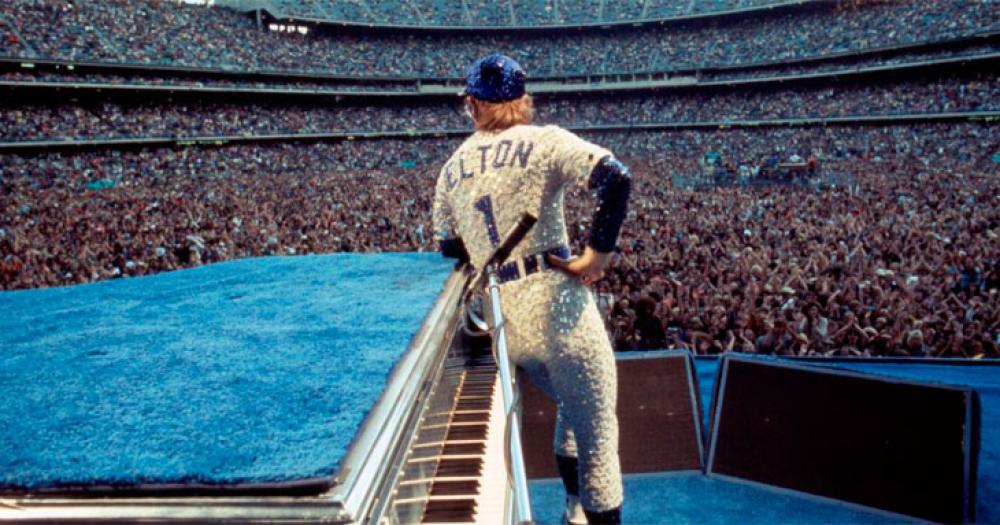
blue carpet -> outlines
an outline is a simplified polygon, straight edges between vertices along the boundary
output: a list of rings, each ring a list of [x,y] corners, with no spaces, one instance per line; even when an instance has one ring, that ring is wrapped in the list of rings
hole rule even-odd
[[[332,475],[336,470],[367,413],[381,393],[387,377],[419,327],[452,267],[437,254],[336,255],[246,259],[147,277],[109,281],[72,287],[0,293],[0,383],[5,405],[0,415],[0,487],[32,488],[87,484],[275,482]]]
[[[624,478],[625,500],[623,522],[627,525],[678,524],[865,524],[920,523],[918,521],[829,500],[798,493],[693,473],[629,474]],[[534,516],[540,525],[559,525],[564,504],[564,493],[561,481],[553,479],[532,481],[530,489]]]
[[[710,422],[712,400],[714,393],[713,391],[720,360],[718,357],[696,357],[694,361],[701,404],[703,420],[703,432],[707,438],[708,433],[711,429]]]

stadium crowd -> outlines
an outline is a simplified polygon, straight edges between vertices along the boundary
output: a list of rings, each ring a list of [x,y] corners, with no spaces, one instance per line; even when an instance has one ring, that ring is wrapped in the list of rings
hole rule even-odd
[[[948,49],[902,52],[889,55],[848,55],[838,59],[825,60],[818,63],[813,62],[777,64],[752,68],[737,67],[713,70],[701,69],[694,73],[700,81],[740,80],[839,72],[847,72],[883,66],[900,66],[905,67],[929,61],[957,60],[983,58],[994,55],[1000,51],[1000,43],[989,42]]]
[[[1000,29],[1000,12],[992,1],[902,0],[889,2],[809,2],[787,13],[762,12],[748,18],[728,18],[678,25],[583,31],[571,38],[547,33],[436,33],[362,32],[316,28],[305,35],[260,30],[251,16],[220,8],[206,8],[152,0],[109,0],[98,2],[55,0],[13,0],[0,3],[0,37],[5,53],[31,57],[218,68],[230,70],[278,70],[335,73],[376,77],[408,75],[458,77],[469,58],[500,49],[517,59],[534,75],[610,72],[660,71],[717,65],[739,65],[818,56],[897,45],[959,38]]]
[[[619,349],[685,346],[701,353],[729,349],[780,354],[925,355],[1000,356],[1000,178],[996,177],[997,130],[987,123],[891,127],[821,127],[658,132],[605,132],[587,136],[628,160],[637,175],[630,216],[613,267],[595,291],[612,296],[608,325]],[[302,144],[268,144],[199,148],[0,156],[0,204],[5,220],[0,229],[0,283],[4,289],[34,288],[145,274],[245,256],[341,251],[434,250],[428,211],[437,165],[456,144],[447,138]],[[671,176],[702,171],[704,153],[717,154],[730,169],[811,156],[820,159],[822,174],[848,174],[855,183],[833,187],[780,185],[690,191],[671,186]],[[575,234],[587,231],[587,198],[566,198]]]
[[[778,185],[693,191],[662,187],[662,176],[638,177],[632,216],[612,271],[595,289],[616,299],[609,312],[609,327],[618,349],[684,347],[702,353],[728,350],[796,355],[835,355],[1000,356],[1000,163],[995,126],[925,125],[913,126],[754,131],[606,134],[593,137],[640,159],[638,173],[660,174],[699,169],[684,152],[716,152],[733,172],[762,158],[820,157],[825,175],[847,174],[851,184],[830,187]],[[577,217],[585,218],[586,210],[578,209]]]
[[[146,137],[184,137],[343,132],[464,129],[467,119],[459,110],[459,101],[382,105],[346,100],[329,105],[238,104],[203,101],[149,104],[131,103],[0,105],[0,141],[14,141]],[[838,84],[770,90],[729,89],[688,91],[670,91],[632,95],[551,95],[539,97],[538,121],[569,126],[664,123],[719,122],[787,118],[913,114],[1000,110],[1000,82],[995,74],[882,84]]]
[[[286,77],[276,77],[274,81],[248,80],[199,76],[186,77],[178,76],[148,75],[80,74],[70,71],[43,71],[21,70],[0,73],[0,81],[24,83],[34,82],[43,83],[52,83],[109,84],[119,86],[163,86],[191,88],[217,88],[230,90],[234,88],[256,90],[280,90],[337,92],[348,91],[402,91],[417,92],[417,81],[391,82],[366,79],[350,81],[344,80],[312,78],[308,80],[293,81]]]
[[[436,160],[434,143],[424,150],[419,141],[383,141],[309,145],[287,144],[238,146],[213,149],[189,148],[0,157],[4,225],[0,232],[2,288],[24,288],[84,282],[122,275],[139,275],[233,258],[260,255],[339,251],[376,251],[427,248],[431,239],[421,226],[430,210],[427,173],[401,173],[399,166],[406,163],[428,165]]]
[[[666,0],[650,0],[610,2],[605,5],[591,0],[575,0],[556,2],[552,0],[459,3],[442,0],[391,0],[364,5],[346,0],[322,0],[306,3],[297,1],[277,0],[274,4],[283,13],[315,18],[368,24],[373,23],[409,25],[466,26],[523,26],[556,25],[658,19],[687,15],[717,12],[742,8],[780,4],[782,0],[705,0],[698,2],[679,2]]]
[[[708,192],[675,192],[667,198],[648,198],[648,191],[638,191],[640,205],[614,268],[597,289],[614,297],[609,327],[618,349],[688,348],[700,354],[731,350],[789,355],[850,355],[979,356],[1000,357],[1000,205],[1000,185],[995,172],[978,175],[969,165],[934,170],[913,162],[854,159],[858,185],[821,190],[808,187],[721,188]]]
[[[460,126],[462,121],[456,109],[445,104],[437,106],[416,105],[412,106],[398,105],[292,106],[193,102],[189,103],[124,105],[107,102],[94,105],[17,105],[0,110],[0,136],[3,140],[82,139],[105,138],[229,136],[293,133],[357,132],[366,131],[402,131],[410,129],[446,129]]]
[[[995,76],[978,76],[891,83],[882,81],[860,84],[829,82],[823,85],[751,89],[715,89],[697,88],[692,91],[663,91],[635,95],[546,97],[540,104],[539,114],[544,121],[570,125],[598,125],[625,122],[636,124],[672,122],[709,122],[788,118],[939,113],[959,111],[983,111],[1000,109],[1000,83]]]
[[[248,78],[245,74],[207,75],[199,70],[153,71],[131,70],[123,74],[100,73],[42,65],[37,64],[30,68],[21,68],[0,72],[0,81],[23,83],[37,82],[42,83],[107,84],[119,86],[163,86],[187,88],[235,88],[255,90],[281,90],[323,92],[362,91],[419,91],[420,79],[415,77],[390,80],[366,77],[313,76],[295,80],[285,75],[277,74]],[[687,77],[696,79],[700,82],[731,81],[824,73],[849,73],[860,69],[893,65],[906,67],[937,60],[968,60],[987,59],[1000,51],[1000,44],[988,41],[936,50],[926,50],[868,55],[849,55],[816,63],[793,63],[717,69],[702,69],[688,72],[664,73],[674,78]],[[593,81],[601,81],[599,75],[587,75]],[[0,57],[5,53],[0,42]],[[575,78],[570,81],[578,82],[581,78]]]

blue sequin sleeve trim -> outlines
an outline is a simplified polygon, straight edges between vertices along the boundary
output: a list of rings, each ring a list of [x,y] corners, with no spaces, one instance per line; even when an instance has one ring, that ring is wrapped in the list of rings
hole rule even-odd
[[[607,253],[613,251],[616,245],[621,226],[626,216],[627,210],[627,205],[631,190],[631,175],[627,167],[613,157],[606,157],[597,164],[590,176],[588,188],[597,192],[597,207],[594,214],[588,245],[598,252]]]
[[[467,262],[471,259],[461,238],[452,238],[450,239],[443,239],[439,241],[440,252],[446,257],[458,259],[461,262]]]

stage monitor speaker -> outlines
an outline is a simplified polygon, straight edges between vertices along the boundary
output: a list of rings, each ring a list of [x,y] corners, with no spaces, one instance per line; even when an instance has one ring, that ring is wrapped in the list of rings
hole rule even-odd
[[[703,447],[699,401],[693,359],[686,351],[616,353],[618,380],[619,452],[623,473],[631,473],[682,470],[703,470]],[[559,477],[553,454],[553,444],[556,405],[520,370],[518,376],[522,402],[522,442],[528,476],[533,479]]]
[[[740,478],[847,501],[933,521],[953,523],[973,521],[975,466],[978,443],[978,402],[974,390],[862,374],[833,368],[797,365],[786,361],[727,355],[720,366],[707,464],[707,473]]]

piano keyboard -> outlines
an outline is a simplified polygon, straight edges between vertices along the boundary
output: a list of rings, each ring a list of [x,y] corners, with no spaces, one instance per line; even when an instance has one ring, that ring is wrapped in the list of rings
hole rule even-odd
[[[399,523],[450,524],[502,524],[506,515],[508,478],[505,463],[505,417],[497,367],[492,355],[488,353],[462,360],[457,364],[447,365],[423,421],[395,492],[394,509]]]

